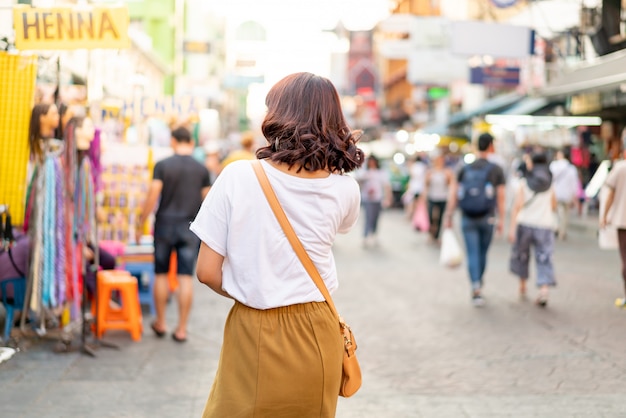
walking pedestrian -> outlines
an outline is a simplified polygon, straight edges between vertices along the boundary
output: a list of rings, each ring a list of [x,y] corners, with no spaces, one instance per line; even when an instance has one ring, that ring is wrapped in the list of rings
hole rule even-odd
[[[219,145],[213,142],[208,142],[204,147],[205,154],[205,158],[204,162],[205,166],[209,172],[211,184],[213,184],[219,175],[222,169],[221,161],[222,155]]]
[[[202,417],[335,417],[342,371],[343,342],[339,332],[338,322],[285,236],[254,173],[252,161],[237,161],[228,165],[218,178],[190,228],[202,240],[197,269],[198,279],[217,293],[235,300],[225,324],[223,344],[216,376]],[[257,151],[257,156],[289,220],[331,293],[337,288],[338,283],[332,248],[336,234],[349,232],[358,219],[360,200],[358,184],[352,176],[344,175],[362,165],[363,153],[356,145],[357,138],[346,124],[337,91],[328,79],[308,73],[295,73],[284,78],[271,88],[266,98],[267,113],[261,127],[268,144]]]
[[[551,172],[557,201],[557,210],[558,218],[557,237],[562,240],[566,239],[570,213],[577,200],[578,184],[578,171],[574,165],[567,159],[563,150],[558,150],[555,155],[555,159],[551,162],[549,167]]]
[[[438,244],[444,215],[449,194],[449,188],[454,179],[453,171],[445,166],[445,155],[439,150],[435,150],[431,160],[431,166],[427,169],[425,177],[423,195],[427,200],[430,229],[429,231],[431,243]]]
[[[363,206],[365,210],[365,214],[364,231],[363,235],[364,239],[363,244],[364,247],[376,246],[378,243],[377,239],[378,223],[383,208],[390,207],[392,200],[391,186],[388,173],[380,167],[380,161],[376,156],[370,155],[367,159],[366,166],[366,170],[362,171],[358,177],[361,190],[361,197]]]
[[[615,162],[604,184],[608,189],[606,200],[603,211],[600,215],[600,227],[603,228],[610,224],[617,229],[618,239],[618,246],[621,259],[622,269],[622,276],[624,283],[625,296],[626,296],[626,137],[622,136],[623,159]],[[626,308],[626,297],[618,298],[615,301],[616,306]]]
[[[240,141],[241,148],[231,151],[225,158],[221,163],[221,169],[222,169],[232,162],[243,159],[248,160],[252,160],[257,158],[254,153],[255,147],[255,139],[253,133],[249,131],[245,131],[247,132],[242,133]]]
[[[498,233],[502,232],[505,213],[505,180],[503,171],[501,167],[488,161],[488,155],[494,152],[493,137],[490,133],[483,133],[478,138],[476,160],[462,167],[451,187],[449,202],[445,217],[445,227],[452,227],[452,215],[458,206],[461,210],[461,227],[465,243],[472,294],[472,303],[478,307],[483,306],[485,302],[482,294],[483,278],[486,268],[488,250],[493,237],[494,224]]]
[[[160,199],[154,222],[154,266],[155,272],[154,295],[156,318],[150,327],[159,338],[165,336],[167,329],[165,313],[169,292],[168,274],[171,252],[175,250],[177,254],[177,267],[179,287],[177,296],[179,312],[178,323],[171,337],[178,342],[185,342],[187,338],[187,324],[193,297],[192,277],[196,262],[196,257],[199,246],[199,240],[189,229],[189,224],[194,218],[210,187],[209,173],[205,166],[192,157],[194,147],[189,130],[181,127],[172,131],[171,145],[175,154],[155,164],[153,178],[137,226],[137,240],[141,237],[144,224]]]
[[[536,301],[539,306],[546,307],[548,300],[548,288],[556,285],[553,263],[552,259],[554,250],[557,201],[555,190],[552,184],[553,178],[545,153],[537,153],[532,155],[527,164],[528,170],[525,177],[521,179],[516,192],[511,212],[511,220],[509,226],[509,241],[513,244],[510,262],[510,271],[519,278],[519,293],[522,298],[526,298],[527,282],[529,275],[530,251],[532,247],[535,256],[536,272],[536,283],[540,293]]]
[[[405,212],[409,220],[412,220],[417,206],[418,201],[423,191],[425,178],[425,174],[427,169],[427,165],[423,160],[422,156],[417,155],[409,167],[409,180],[406,192],[405,192],[402,200],[405,205]]]

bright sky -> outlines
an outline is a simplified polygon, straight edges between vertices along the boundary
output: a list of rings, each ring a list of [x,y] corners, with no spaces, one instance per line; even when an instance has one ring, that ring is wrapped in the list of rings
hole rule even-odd
[[[381,19],[389,14],[389,0],[267,0],[263,1],[255,0],[232,0],[228,1],[219,0],[207,2],[208,7],[227,17],[244,20],[254,19],[262,22],[282,24],[296,28],[304,26],[310,26],[325,29],[333,28],[340,18],[349,30],[359,30],[370,29]]]
[[[333,34],[322,31],[334,29],[340,20],[348,30],[369,30],[389,15],[389,0],[210,0],[202,5],[207,9],[227,18],[233,28],[244,22],[252,20],[260,23],[266,28],[268,40],[263,51],[257,51],[258,65],[265,69],[265,85],[251,85],[248,101],[248,115],[254,119],[260,117],[264,111],[264,100],[267,90],[277,81],[290,73],[307,71],[326,77],[331,77],[331,57],[329,51],[347,52],[347,45],[341,44]]]
[[[251,20],[261,23],[267,30],[268,39],[267,48],[262,55],[264,66],[267,70],[266,79],[269,83],[273,83],[283,76],[298,71],[309,71],[327,77],[330,68],[329,55],[330,49],[339,47],[333,35],[321,31],[333,29],[340,19],[348,30],[370,30],[381,20],[388,16],[389,0],[232,0],[228,1],[218,0],[205,3],[206,7],[224,16],[235,25]]]

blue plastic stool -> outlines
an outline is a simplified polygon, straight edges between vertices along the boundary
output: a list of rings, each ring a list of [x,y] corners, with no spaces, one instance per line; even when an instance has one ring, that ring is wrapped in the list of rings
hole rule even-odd
[[[156,311],[154,301],[153,290],[155,278],[154,266],[154,262],[128,262],[124,264],[124,270],[128,271],[130,274],[138,279],[138,289],[140,304],[149,306],[151,316],[152,315],[156,315]]]
[[[23,277],[18,277],[0,281],[0,287],[2,294],[2,302],[6,310],[6,317],[3,338],[5,342],[9,340],[11,330],[13,326],[14,318],[14,312],[17,310],[22,310],[23,308],[26,290],[26,279]],[[13,297],[11,301],[7,294],[9,289],[13,289]]]

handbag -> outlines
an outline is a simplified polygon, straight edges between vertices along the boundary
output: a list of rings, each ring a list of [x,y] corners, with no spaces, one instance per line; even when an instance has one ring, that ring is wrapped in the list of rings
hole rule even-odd
[[[430,222],[427,208],[426,204],[422,199],[418,199],[413,215],[412,222],[413,226],[417,231],[426,232],[430,230]]]
[[[355,353],[357,346],[352,330],[344,321],[338,313],[326,286],[322,278],[296,234],[278,200],[260,161],[256,160],[251,163],[265,195],[277,219],[290,243],[304,267],[324,297],[334,316],[338,318],[340,332],[343,338],[344,347],[342,375],[339,395],[343,397],[350,397],[360,389],[362,379],[360,367]]]

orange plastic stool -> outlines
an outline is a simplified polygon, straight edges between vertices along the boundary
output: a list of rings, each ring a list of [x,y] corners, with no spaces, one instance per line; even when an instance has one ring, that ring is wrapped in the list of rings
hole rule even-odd
[[[128,272],[121,270],[105,270],[97,272],[97,289],[98,301],[96,317],[97,325],[97,338],[102,337],[103,333],[108,330],[124,330],[129,332],[133,341],[140,341],[143,329],[141,308],[139,303],[138,284],[138,280]],[[119,292],[121,306],[118,308],[112,307],[110,303],[111,295],[113,291]]]
[[[170,262],[168,274],[168,278],[169,288],[170,292],[175,292],[178,287],[178,281],[177,277],[178,271],[177,264],[177,255],[176,251],[171,251]]]

